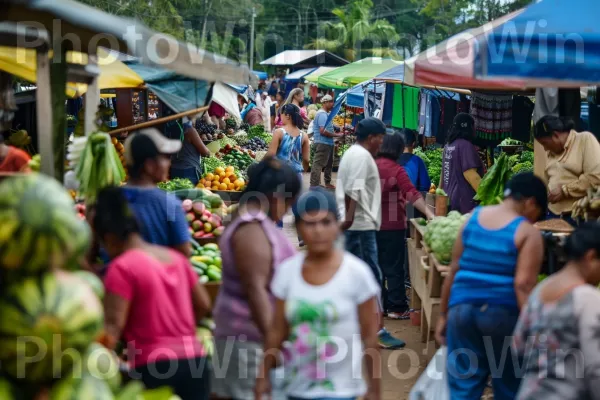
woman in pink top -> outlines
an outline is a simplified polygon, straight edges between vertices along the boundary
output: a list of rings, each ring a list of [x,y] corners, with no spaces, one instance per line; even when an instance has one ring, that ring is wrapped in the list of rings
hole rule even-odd
[[[263,161],[250,168],[248,186],[242,195],[238,210],[220,240],[223,264],[222,283],[213,314],[215,323],[215,366],[212,384],[214,394],[220,398],[242,400],[254,400],[254,387],[259,366],[262,360],[264,339],[271,328],[275,299],[270,289],[272,278],[276,269],[285,260],[295,254],[295,249],[281,230],[273,222],[281,219],[301,191],[301,181],[295,171],[288,165],[272,157],[266,157]],[[272,399],[277,400],[284,392],[275,390]]]
[[[93,218],[93,227],[101,242],[112,260],[104,281],[106,289],[105,306],[105,331],[108,347],[113,348],[118,340],[123,338],[127,345],[128,362],[132,368],[132,377],[141,380],[148,389],[164,386],[170,387],[182,400],[208,399],[210,395],[210,366],[207,362],[204,349],[196,337],[196,321],[201,320],[210,308],[210,299],[205,289],[200,283],[187,258],[171,249],[146,243],[142,238],[138,224],[120,188],[107,188],[99,193]]]

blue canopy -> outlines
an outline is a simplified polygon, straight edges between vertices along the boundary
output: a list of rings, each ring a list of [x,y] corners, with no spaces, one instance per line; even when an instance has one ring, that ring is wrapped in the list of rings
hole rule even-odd
[[[258,80],[267,80],[268,78],[268,74],[265,72],[261,71],[257,71],[253,70],[252,72],[260,79]]]
[[[542,82],[539,86],[559,86],[571,82],[575,85],[585,83],[600,83],[600,25],[598,21],[599,0],[544,0],[526,8],[522,13],[492,30],[487,39],[481,39],[475,62],[475,76],[483,78],[528,78]]]
[[[177,113],[195,109],[204,106],[207,100],[210,83],[203,81],[190,79],[179,75],[174,72],[159,67],[151,66],[135,61],[126,61],[125,64],[140,76],[144,81],[148,89],[154,92],[166,105]]]
[[[348,90],[346,94],[346,104],[351,107],[357,107],[364,108],[364,102],[365,92],[367,91],[379,93],[383,94],[385,88],[385,84],[375,84],[373,80],[369,80],[358,85]]]
[[[304,76],[308,75],[316,70],[318,68],[308,68],[306,69],[301,69],[291,73],[285,76],[283,80],[288,81],[294,82],[292,81],[298,81],[304,77]]]
[[[382,73],[375,77],[376,80],[395,81],[403,82],[404,80],[404,63],[402,63],[402,64]]]

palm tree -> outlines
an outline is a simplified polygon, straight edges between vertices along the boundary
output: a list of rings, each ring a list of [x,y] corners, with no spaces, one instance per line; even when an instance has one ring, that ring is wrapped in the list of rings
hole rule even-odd
[[[367,56],[374,56],[399,58],[394,46],[400,38],[395,29],[387,20],[379,19],[372,22],[373,18],[372,14],[373,2],[369,0],[353,0],[345,9],[337,8],[331,12],[337,17],[338,22],[326,22],[319,27],[319,35],[304,48],[326,50],[337,54],[351,61]]]

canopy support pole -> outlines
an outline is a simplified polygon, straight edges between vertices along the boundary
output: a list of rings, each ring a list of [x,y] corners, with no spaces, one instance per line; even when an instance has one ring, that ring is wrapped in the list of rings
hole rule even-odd
[[[51,177],[55,177],[53,142],[53,120],[50,72],[50,60],[47,48],[39,48],[36,53],[37,65],[37,83],[36,97],[37,119],[38,144],[41,160],[41,172]]]
[[[96,115],[100,101],[100,91],[98,83],[98,77],[94,76],[88,86],[85,96],[85,103],[84,128],[85,136],[88,136],[97,130],[97,126]],[[88,59],[88,65],[96,66],[96,55],[89,54]]]

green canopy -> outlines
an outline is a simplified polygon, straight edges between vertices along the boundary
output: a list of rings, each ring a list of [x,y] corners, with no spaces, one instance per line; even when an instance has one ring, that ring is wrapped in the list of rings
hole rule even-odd
[[[401,62],[382,58],[375,57],[364,59],[335,69],[318,77],[318,86],[334,89],[345,89],[376,77],[378,75],[402,64]]]

